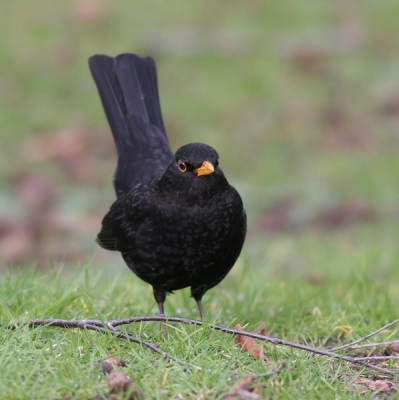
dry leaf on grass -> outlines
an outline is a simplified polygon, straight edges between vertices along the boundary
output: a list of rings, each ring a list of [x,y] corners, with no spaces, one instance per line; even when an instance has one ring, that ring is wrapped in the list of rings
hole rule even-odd
[[[107,382],[107,385],[110,390],[110,393],[114,393],[127,392],[131,387],[133,383],[133,381],[129,378],[124,373],[116,371],[115,371],[111,373],[109,378]]]
[[[134,383],[134,382],[123,373],[115,371],[111,373],[109,378],[107,382],[107,385],[110,391],[110,393],[114,394],[130,392],[129,399],[133,400],[134,399],[142,399],[143,397],[140,389]]]
[[[257,393],[244,390],[240,390],[233,392],[229,393],[221,398],[221,400],[262,400],[262,396],[261,398]]]
[[[360,392],[363,394],[370,392],[396,393],[396,385],[393,381],[385,380],[373,380],[365,378],[358,377],[351,382],[349,389],[353,391],[360,389]]]
[[[241,379],[232,387],[231,391],[221,398],[221,400],[260,400],[262,399],[258,393],[252,389],[249,389],[257,377],[253,374],[248,374]]]
[[[126,364],[125,363],[120,357],[116,356],[115,356],[105,360],[102,365],[102,371],[105,375],[109,374],[117,367],[124,369],[126,368]]]
[[[385,349],[385,354],[389,356],[395,356],[399,355],[399,343],[394,343],[390,345]]]
[[[119,371],[115,371],[115,368],[119,368],[126,369],[126,365],[124,361],[118,356],[114,356],[107,359],[103,362],[102,366],[102,370],[105,375],[109,375],[108,379],[106,383],[110,393],[103,393],[88,400],[97,400],[101,399],[118,400],[120,395],[127,393],[128,397],[122,397],[131,400],[143,400],[143,395],[141,389],[124,373]],[[116,393],[117,396],[111,396]]]
[[[232,386],[232,391],[245,390],[249,390],[250,387],[255,380],[256,378],[257,377],[253,374],[248,374],[242,378]]]
[[[265,356],[263,351],[263,347],[258,344],[253,338],[243,335],[238,334],[235,339],[235,343],[245,352],[250,352],[250,354],[254,357],[262,360],[265,362],[269,362],[270,360],[266,357]],[[236,330],[241,330],[242,328],[240,324],[237,324],[235,327]]]

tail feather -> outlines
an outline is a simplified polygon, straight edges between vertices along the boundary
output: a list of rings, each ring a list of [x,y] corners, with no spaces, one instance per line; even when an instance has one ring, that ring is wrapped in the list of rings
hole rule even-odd
[[[105,113],[112,131],[118,154],[118,165],[114,178],[115,189],[118,197],[146,178],[161,174],[173,158],[168,142],[161,113],[158,91],[156,69],[153,59],[149,57],[143,58],[133,54],[122,54],[114,58],[102,55],[95,55],[89,59],[89,64],[92,75],[98,89]]]
[[[155,107],[157,107],[157,112],[155,116],[155,117],[158,121],[157,125],[165,135],[166,137],[166,132],[163,121],[162,116],[160,105],[158,86],[157,75],[156,67],[154,59],[150,57],[144,57],[143,60],[147,66],[147,67],[150,77],[153,89],[153,93],[157,94],[156,95],[156,103]]]
[[[138,56],[130,54],[121,54],[116,59],[116,72],[120,85],[123,89],[125,95],[124,100],[129,114],[138,116],[146,122],[157,126],[165,135],[165,130],[159,103],[155,63],[150,57],[142,58]],[[136,96],[127,95],[135,92]]]

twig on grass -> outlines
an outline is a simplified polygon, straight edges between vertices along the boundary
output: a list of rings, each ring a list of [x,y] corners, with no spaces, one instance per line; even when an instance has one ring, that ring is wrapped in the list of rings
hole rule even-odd
[[[384,346],[388,346],[394,344],[399,344],[399,340],[394,340],[392,341],[383,341],[371,343],[369,343],[357,346],[350,346],[350,350],[355,350],[364,348],[377,347]]]
[[[278,345],[293,347],[313,353],[330,357],[361,365],[385,374],[395,376],[397,373],[381,367],[365,362],[365,360],[359,360],[355,357],[341,355],[328,350],[316,348],[309,346],[276,338],[245,331],[233,329],[218,325],[207,325],[211,329],[219,330],[231,334],[239,334]],[[124,324],[128,324],[138,322],[151,321],[155,321],[178,322],[187,324],[206,325],[202,321],[185,318],[175,317],[167,317],[159,315],[160,316],[147,316],[133,317],[119,320],[109,321],[110,326],[116,326]],[[378,331],[380,331],[388,326],[394,325],[392,323],[386,325]]]
[[[183,360],[166,352],[162,351],[153,343],[136,338],[132,333],[125,333],[113,327],[106,322],[103,322],[99,320],[74,320],[52,319],[37,319],[29,321],[28,326],[30,327],[47,325],[65,328],[76,328],[97,331],[105,334],[109,333],[118,337],[144,346],[161,355],[164,359],[168,358],[178,362],[185,366],[190,366],[201,371],[201,369],[198,365],[190,364]],[[23,324],[25,323],[9,324],[7,328],[13,329],[17,326],[25,325]]]
[[[380,361],[395,360],[399,360],[399,356],[368,356],[360,357],[362,356],[357,356],[356,359],[360,361]]]
[[[46,325],[94,330],[104,333],[110,333],[124,339],[141,344],[160,354],[165,358],[169,358],[179,362],[184,365],[190,365],[174,356],[162,351],[154,344],[134,337],[133,333],[125,333],[116,329],[117,326],[140,322],[152,322],[156,321],[167,322],[175,322],[202,326],[206,326],[211,329],[218,330],[227,333],[237,335],[242,335],[277,345],[287,346],[310,352],[315,354],[322,355],[360,365],[377,371],[386,375],[397,376],[396,372],[366,362],[382,358],[366,357],[355,357],[338,354],[333,352],[341,349],[349,347],[354,344],[364,341],[381,331],[399,322],[399,319],[386,325],[378,330],[352,343],[329,350],[317,348],[281,339],[246,331],[238,330],[219,325],[206,324],[201,321],[192,319],[158,315],[156,316],[141,316],[109,321],[91,320],[66,320],[56,319],[32,320],[27,323],[30,327],[35,326]],[[388,356],[383,358],[385,360],[394,360],[399,358],[394,356]],[[15,328],[15,324],[7,327],[11,329]],[[200,369],[197,365],[193,367]],[[21,323],[16,325],[22,325]]]
[[[394,320],[394,321],[387,324],[375,331],[365,336],[364,337],[350,343],[340,346],[330,349],[332,352],[340,350],[347,348],[352,348],[352,346],[365,341],[369,339],[370,337],[374,336],[380,332],[398,323],[399,319]]]

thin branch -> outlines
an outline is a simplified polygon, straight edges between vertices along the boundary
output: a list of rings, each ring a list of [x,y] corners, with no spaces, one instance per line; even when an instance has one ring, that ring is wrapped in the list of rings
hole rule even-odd
[[[399,360],[399,356],[366,356],[364,357],[356,357],[355,356],[356,360],[363,361],[376,361],[395,360]]]
[[[119,320],[109,321],[110,326],[116,326],[124,324],[128,324],[138,322],[155,321],[178,322],[188,324],[205,325],[212,329],[219,330],[231,334],[239,334],[260,340],[269,342],[273,344],[287,346],[296,348],[317,354],[343,360],[352,363],[359,364],[382,373],[394,376],[396,373],[384,368],[379,367],[375,365],[358,360],[356,357],[346,356],[340,355],[328,350],[320,349],[281,339],[235,329],[225,327],[218,325],[208,325],[198,320],[176,317],[170,317],[158,315],[159,316],[146,316],[132,317]],[[381,330],[394,324],[392,323],[384,326]]]
[[[380,332],[398,323],[399,319],[396,319],[396,320],[387,324],[375,331],[353,342],[340,346],[330,349],[332,352],[340,350],[345,348],[349,348],[356,344],[363,342],[367,340],[371,337],[374,336]]]
[[[394,344],[399,344],[399,340],[394,340],[392,341],[385,341],[370,343],[357,346],[350,346],[351,351],[352,350],[355,350],[364,348],[377,347],[384,346],[388,346]]]
[[[344,346],[330,350],[321,349],[281,339],[250,332],[228,328],[223,326],[204,323],[198,320],[176,317],[169,317],[158,315],[156,316],[143,316],[127,318],[119,320],[104,321],[96,320],[63,320],[57,319],[31,320],[28,324],[30,326],[49,325],[54,326],[96,330],[102,333],[110,333],[124,339],[146,346],[164,357],[167,357],[175,360],[185,365],[189,365],[184,361],[179,359],[167,353],[162,351],[154,344],[135,338],[132,333],[124,333],[116,329],[116,326],[124,325],[139,322],[151,322],[155,321],[168,322],[175,322],[187,324],[194,324],[200,326],[206,326],[212,329],[235,335],[242,335],[277,345],[287,346],[317,354],[357,364],[391,376],[396,376],[397,373],[387,369],[379,367],[365,361],[373,360],[373,358],[361,358],[341,355],[333,352],[340,349],[348,347],[361,342],[381,331],[399,322],[399,319],[386,325],[378,330],[356,341]],[[394,356],[389,356],[383,360],[390,359],[398,359]],[[15,324],[8,327],[11,329],[15,328]]]
[[[118,330],[114,329],[110,329],[108,330],[104,328],[98,326],[92,325],[88,325],[89,329],[93,328],[93,329],[105,334],[108,332],[116,336],[130,341],[136,343],[141,344],[161,355],[164,359],[168,358],[178,362],[185,366],[191,366],[196,369],[201,370],[201,367],[193,364],[190,364],[183,360],[179,359],[179,358],[168,353],[160,350],[157,345],[153,344],[153,343],[142,340],[135,337],[130,333],[126,334]]]
[[[187,366],[191,366],[196,369],[201,370],[199,366],[187,363],[187,362],[159,349],[155,344],[134,337],[132,333],[125,334],[106,323],[99,320],[74,320],[52,319],[46,319],[42,320],[32,320],[28,322],[29,327],[48,325],[50,326],[74,328],[84,329],[97,331],[105,334],[110,333],[118,337],[144,346],[161,355],[164,359],[168,358],[178,362],[183,365]],[[15,328],[15,324],[13,325],[8,325],[7,328]],[[23,325],[23,323],[18,323],[17,325]],[[105,325],[108,329],[104,328]]]

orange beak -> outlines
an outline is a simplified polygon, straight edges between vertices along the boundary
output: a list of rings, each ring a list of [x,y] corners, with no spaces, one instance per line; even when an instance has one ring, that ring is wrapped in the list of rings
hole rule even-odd
[[[214,172],[214,168],[212,164],[210,162],[206,161],[205,160],[199,168],[195,169],[197,176],[209,175],[213,173]]]

